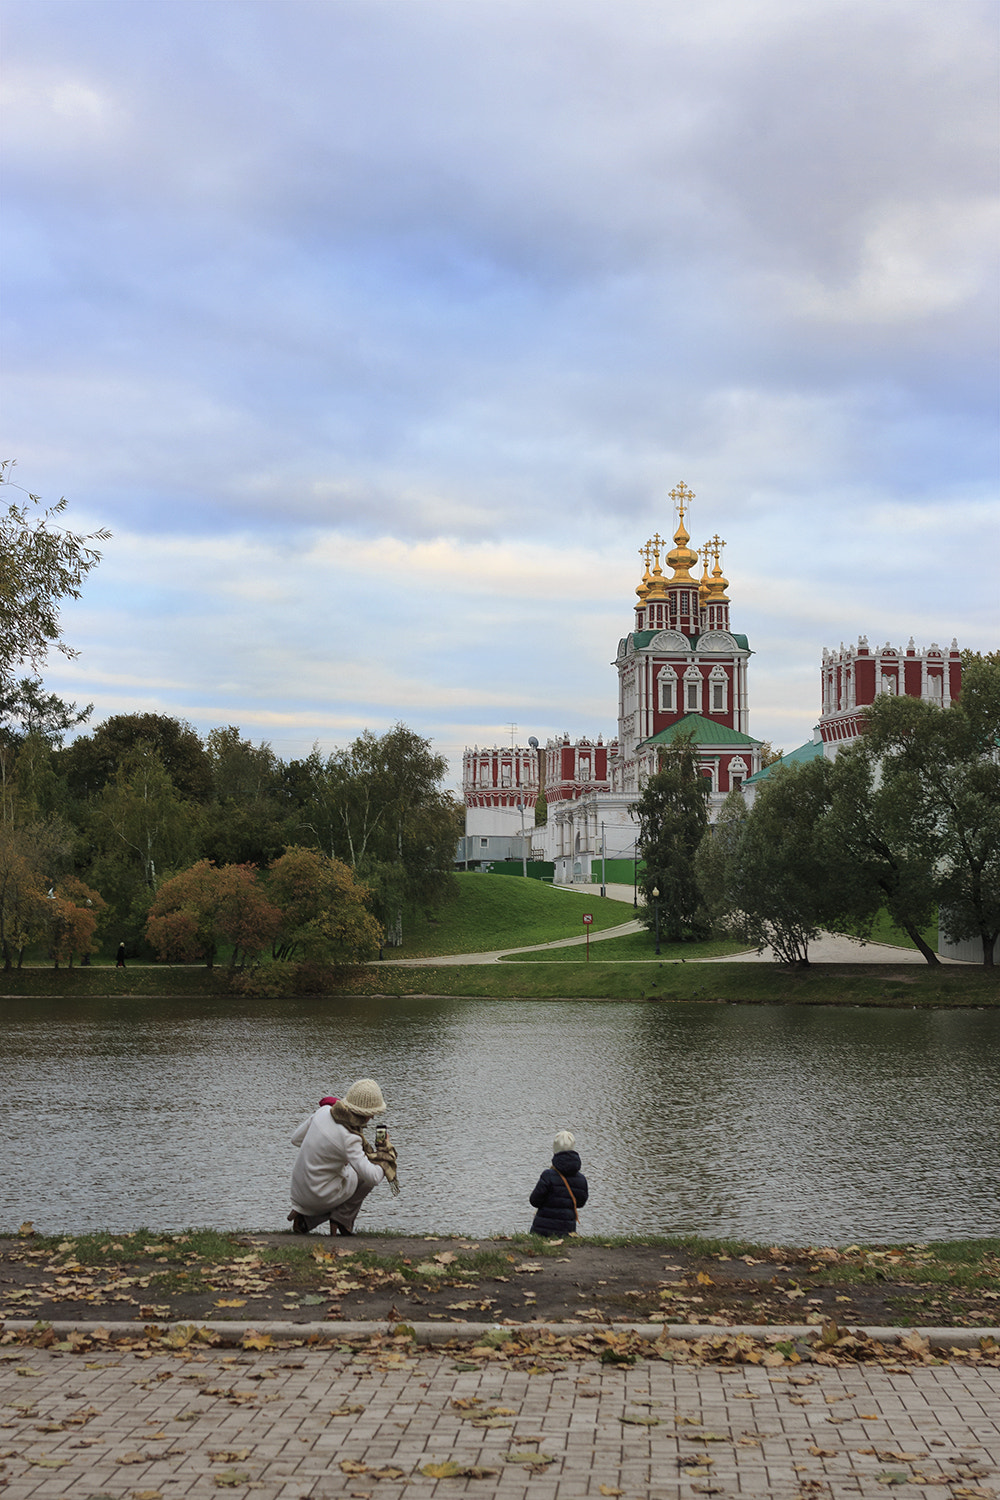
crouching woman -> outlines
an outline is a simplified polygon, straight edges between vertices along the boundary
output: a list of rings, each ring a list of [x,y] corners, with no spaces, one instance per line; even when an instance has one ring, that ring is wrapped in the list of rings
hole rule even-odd
[[[366,1196],[381,1182],[388,1179],[393,1192],[398,1192],[395,1150],[386,1138],[385,1146],[372,1147],[363,1136],[364,1127],[374,1118],[387,1110],[380,1086],[372,1079],[362,1079],[352,1085],[345,1096],[331,1105],[322,1105],[294,1132],[291,1143],[300,1147],[291,1176],[291,1212],[288,1217],[296,1233],[306,1234],[328,1219],[331,1234],[352,1235],[357,1215]]]

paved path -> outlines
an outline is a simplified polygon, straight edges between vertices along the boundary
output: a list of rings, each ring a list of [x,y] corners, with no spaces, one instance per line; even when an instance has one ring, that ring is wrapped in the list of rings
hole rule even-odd
[[[454,1354],[353,1353],[325,1345],[262,1351],[210,1350],[199,1356],[121,1353],[63,1354],[23,1347],[0,1349],[0,1484],[4,1500],[214,1500],[223,1494],[264,1500],[428,1500],[467,1495],[500,1500],[583,1500],[608,1494],[631,1500],[692,1500],[700,1493],[741,1500],[876,1500],[907,1480],[909,1496],[996,1496],[1000,1448],[1000,1370],[955,1364],[914,1368],[801,1366],[775,1371],[752,1366],[694,1368],[651,1360],[624,1369],[586,1361],[537,1375],[497,1365],[462,1371]],[[482,1478],[425,1478],[421,1466],[447,1461],[499,1471]],[[503,1407],[508,1426],[476,1428],[471,1418],[491,1407]],[[505,1459],[511,1452],[549,1456],[530,1466]]]

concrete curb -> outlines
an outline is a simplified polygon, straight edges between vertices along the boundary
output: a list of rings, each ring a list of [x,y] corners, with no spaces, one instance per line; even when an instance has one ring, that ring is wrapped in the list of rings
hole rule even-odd
[[[153,1327],[165,1335],[174,1329],[195,1327],[227,1337],[237,1344],[249,1333],[267,1334],[273,1339],[298,1339],[319,1338],[328,1343],[367,1338],[374,1335],[393,1336],[401,1326],[413,1329],[417,1344],[433,1345],[456,1341],[474,1343],[488,1333],[507,1332],[514,1336],[550,1335],[562,1339],[601,1334],[631,1333],[652,1342],[662,1337],[691,1341],[722,1336],[744,1336],[766,1343],[807,1340],[820,1333],[819,1325],[677,1325],[625,1323],[551,1323],[491,1324],[481,1323],[324,1321],[308,1323],[180,1320],[171,1322],[58,1320],[45,1324],[58,1334],[106,1332],[112,1340],[115,1336],[142,1337]],[[971,1349],[987,1338],[1000,1343],[1000,1327],[983,1328],[893,1327],[852,1327],[844,1330],[888,1345],[917,1334],[935,1348]],[[0,1320],[0,1333],[31,1331],[39,1324],[29,1319]]]

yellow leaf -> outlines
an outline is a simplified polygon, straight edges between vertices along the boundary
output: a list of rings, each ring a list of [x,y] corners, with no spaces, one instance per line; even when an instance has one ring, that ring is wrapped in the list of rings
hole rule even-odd
[[[19,1236],[24,1237],[28,1237],[33,1236],[35,1232],[32,1221],[25,1221],[20,1226],[18,1232]]]
[[[162,1492],[155,1489],[147,1489],[143,1490],[134,1490],[131,1492],[132,1496],[132,1500],[163,1500]]]
[[[527,1451],[508,1452],[504,1454],[504,1460],[509,1463],[537,1465],[543,1466],[555,1462],[554,1456],[542,1452],[526,1450]]]
[[[603,1496],[621,1496],[625,1493],[623,1490],[603,1484],[599,1485],[599,1493]]]
[[[335,1417],[364,1412],[365,1408],[364,1404],[353,1404],[347,1405],[331,1410],[330,1415]]]
[[[705,1286],[712,1286],[716,1284],[711,1277],[706,1273],[702,1271],[698,1271],[696,1279],[698,1284]]]
[[[214,1484],[218,1487],[237,1487],[247,1484],[251,1478],[249,1473],[233,1470],[225,1470],[213,1475]]]
[[[452,1251],[448,1251],[434,1255],[434,1260],[440,1265],[449,1265],[455,1263],[458,1257]]]
[[[219,1299],[213,1304],[217,1307],[229,1307],[233,1308],[238,1307],[242,1307],[246,1305],[246,1299],[233,1298],[235,1299]]]
[[[349,1459],[340,1461],[340,1469],[346,1474],[362,1474],[368,1472],[368,1467],[365,1463]]]
[[[209,1455],[211,1463],[236,1463],[244,1461],[249,1455],[251,1449],[246,1448],[238,1450],[210,1450]]]
[[[271,1335],[249,1330],[241,1342],[241,1347],[250,1350],[263,1350],[269,1348],[272,1343]]]

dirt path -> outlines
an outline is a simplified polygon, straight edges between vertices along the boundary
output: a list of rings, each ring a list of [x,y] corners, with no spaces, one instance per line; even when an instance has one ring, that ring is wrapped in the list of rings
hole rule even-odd
[[[166,1235],[142,1246],[126,1235],[81,1265],[73,1239],[35,1246],[30,1238],[0,1240],[0,1318],[207,1320],[434,1319],[499,1323],[508,1320],[749,1324],[836,1323],[869,1326],[996,1326],[1000,1320],[1000,1259],[983,1255],[973,1287],[967,1274],[940,1281],[941,1264],[914,1248],[912,1252],[773,1249],[758,1257],[730,1258],[656,1245],[609,1246],[575,1241],[481,1240],[363,1235],[333,1238],[317,1232],[307,1238],[273,1233],[219,1236],[210,1256],[193,1248],[190,1236]]]

